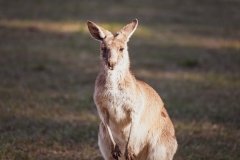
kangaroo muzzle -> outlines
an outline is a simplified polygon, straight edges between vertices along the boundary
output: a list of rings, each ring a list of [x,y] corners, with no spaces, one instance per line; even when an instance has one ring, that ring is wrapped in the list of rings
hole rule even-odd
[[[107,66],[110,70],[114,70],[114,69],[116,65],[117,57],[117,53],[116,53],[109,51],[108,53],[107,62]]]

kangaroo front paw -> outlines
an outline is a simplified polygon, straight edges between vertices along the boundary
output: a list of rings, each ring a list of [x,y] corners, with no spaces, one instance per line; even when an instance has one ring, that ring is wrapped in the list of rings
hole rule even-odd
[[[128,148],[127,150],[126,148],[125,155],[126,160],[133,160],[137,157],[136,156],[133,152],[131,148]]]
[[[113,148],[111,153],[114,159],[118,160],[119,157],[121,157],[121,153],[122,154],[120,150],[118,145],[114,145],[116,146]]]

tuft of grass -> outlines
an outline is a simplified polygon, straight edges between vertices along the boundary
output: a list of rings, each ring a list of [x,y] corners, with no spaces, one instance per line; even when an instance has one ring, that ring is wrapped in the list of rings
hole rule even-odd
[[[199,64],[198,60],[194,59],[186,59],[182,60],[179,64],[180,66],[189,68],[193,68],[199,65]]]
[[[43,64],[40,64],[33,67],[34,72],[35,71],[45,71],[47,68],[47,66]]]
[[[30,157],[28,153],[22,149],[20,148],[15,148],[8,145],[3,145],[0,150],[0,159],[3,160],[7,159],[22,160],[30,160]]]

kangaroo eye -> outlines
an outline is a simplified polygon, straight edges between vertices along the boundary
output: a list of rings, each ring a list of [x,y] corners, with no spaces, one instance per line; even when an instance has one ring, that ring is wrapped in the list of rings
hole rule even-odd
[[[107,48],[106,47],[102,47],[101,49],[102,53],[102,57],[105,58],[106,58],[107,54]]]
[[[120,48],[119,51],[122,52],[123,52],[124,48]]]
[[[107,48],[106,50],[106,47],[102,47],[101,50],[104,52],[106,52]]]

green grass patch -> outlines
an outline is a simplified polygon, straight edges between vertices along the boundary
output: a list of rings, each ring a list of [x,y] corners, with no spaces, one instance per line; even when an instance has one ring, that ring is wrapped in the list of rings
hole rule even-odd
[[[182,60],[179,64],[181,66],[189,68],[193,68],[199,65],[199,62],[195,59],[186,59]]]

